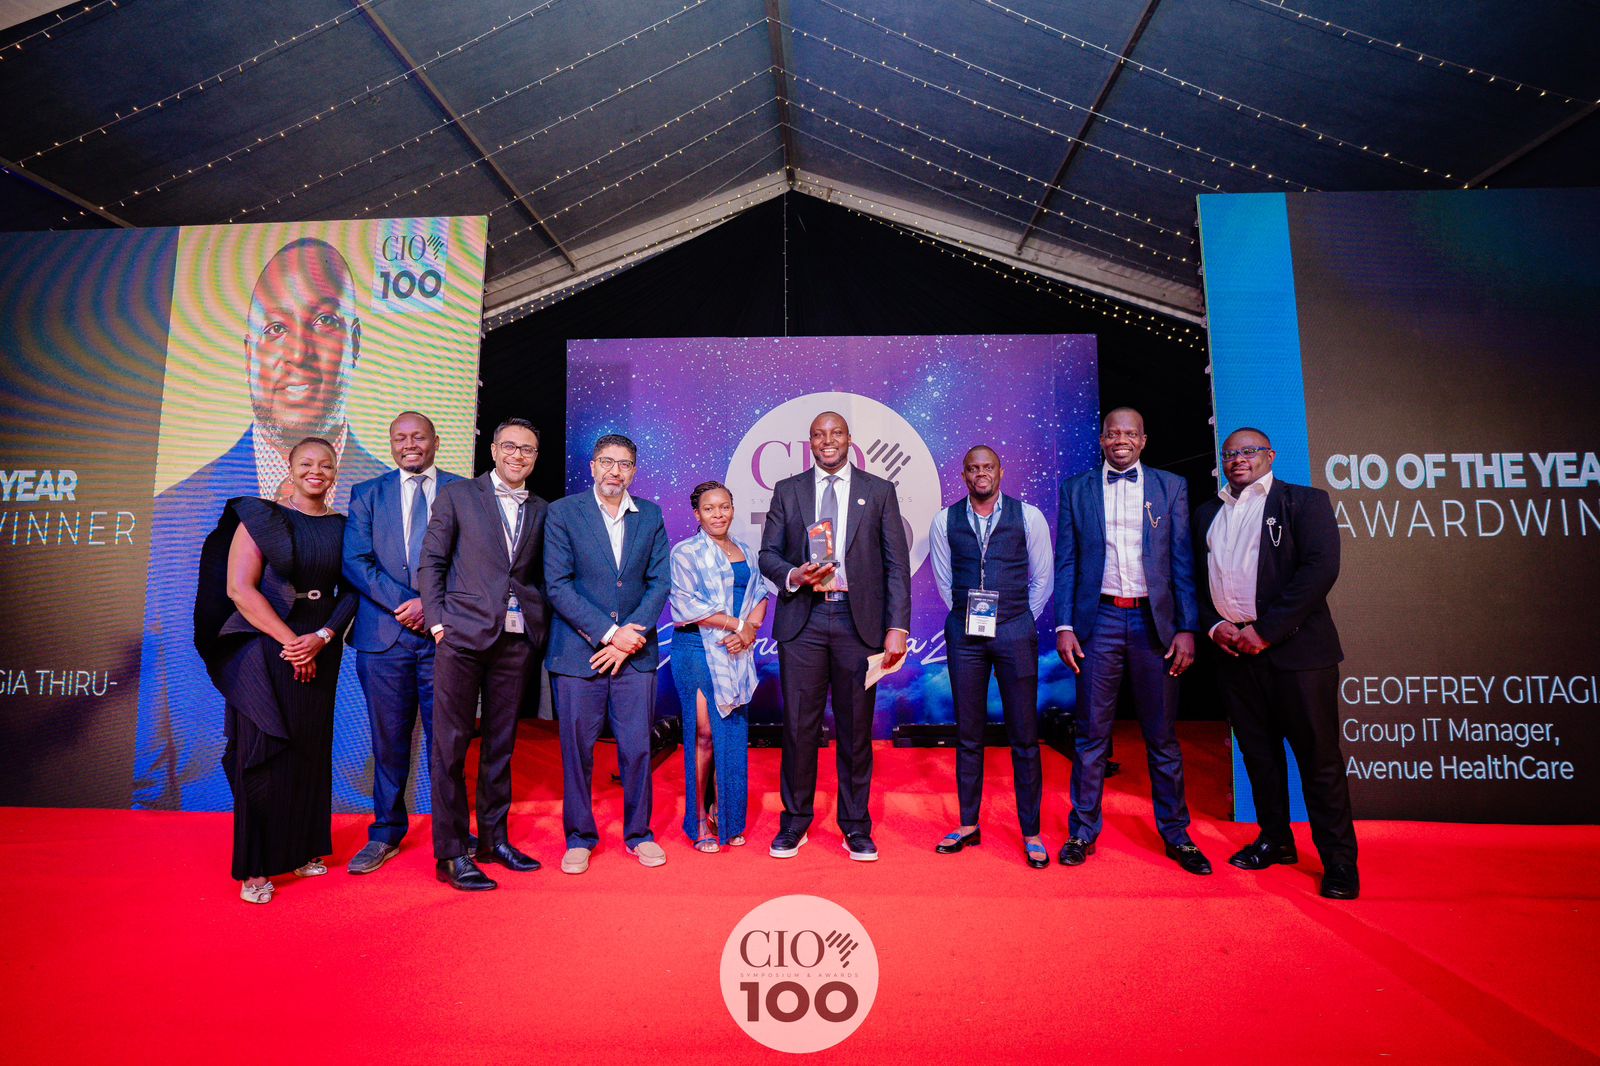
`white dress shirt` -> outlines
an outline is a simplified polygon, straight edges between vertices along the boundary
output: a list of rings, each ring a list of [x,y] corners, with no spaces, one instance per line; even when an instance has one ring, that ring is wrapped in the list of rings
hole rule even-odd
[[[1273,475],[1269,472],[1243,490],[1237,499],[1230,490],[1231,486],[1218,492],[1223,505],[1205,534],[1208,553],[1208,582],[1213,604],[1222,618],[1234,623],[1253,622],[1257,616],[1256,591],[1264,504],[1273,482]]]
[[[835,555],[839,561],[832,580],[836,591],[848,590],[844,559],[847,530],[851,505],[850,486],[851,464],[847,463],[833,475],[839,479],[834,485],[838,506],[838,514],[834,532]],[[824,492],[828,485],[826,478],[830,475],[819,466],[814,466],[814,492],[813,505],[810,515],[805,517],[804,525],[811,526],[820,510]],[[791,573],[785,587],[792,592],[798,588]]]
[[[637,512],[638,509],[630,494],[624,490],[614,519],[607,509],[597,487],[594,490],[594,496],[613,551],[615,563],[620,572],[622,566],[624,543],[624,519],[629,512]],[[601,644],[607,644],[620,627],[618,624],[612,624],[601,639]]]
[[[1106,481],[1111,469],[1109,463],[1102,463],[1101,484],[1103,495],[1106,533],[1105,542],[1105,558],[1101,594],[1118,597],[1141,598],[1149,594],[1143,565],[1142,550],[1144,511],[1144,479],[1149,475],[1137,461],[1128,470],[1138,471],[1138,482],[1122,478],[1113,483]]]
[[[1048,524],[1039,509],[1019,500],[1021,505],[1028,562],[1028,598],[1030,611],[1036,620],[1050,599],[1054,578],[1053,555]],[[950,508],[946,507],[937,514],[931,527],[929,540],[930,556],[937,590],[947,609],[953,607],[953,572],[947,525]],[[978,533],[978,518],[971,509],[970,497],[955,506],[963,507],[970,526]],[[1004,498],[997,496],[991,522],[991,529],[999,523]]]
[[[411,536],[411,520],[414,497],[417,488],[412,479],[420,475],[424,480],[421,487],[426,501],[427,513],[431,516],[431,509],[437,495],[437,466],[431,465],[419,474],[409,473],[403,470],[399,471],[401,482],[401,494],[400,505],[402,524],[402,544],[409,545]],[[514,528],[514,514],[512,519]]]

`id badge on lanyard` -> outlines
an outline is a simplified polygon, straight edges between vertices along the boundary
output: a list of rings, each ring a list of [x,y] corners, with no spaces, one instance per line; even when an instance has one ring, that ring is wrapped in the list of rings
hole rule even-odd
[[[986,555],[995,515],[991,514],[977,523],[980,548],[980,587],[967,592],[965,632],[968,636],[991,638],[996,635],[999,599],[998,592],[986,590]]]
[[[508,633],[521,634],[526,631],[524,615],[515,593],[509,595],[504,620],[504,631]],[[523,527],[524,507],[519,504],[515,529],[511,526],[497,500],[496,506],[506,537],[508,555],[514,558],[517,544]]]

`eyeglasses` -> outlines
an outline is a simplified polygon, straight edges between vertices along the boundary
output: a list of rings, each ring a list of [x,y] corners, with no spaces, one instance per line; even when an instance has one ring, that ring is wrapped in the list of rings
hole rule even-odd
[[[495,442],[494,446],[502,450],[506,454],[516,454],[526,458],[534,458],[538,452],[538,445],[517,444],[509,442]]]
[[[633,471],[636,467],[636,462],[632,460],[619,460],[606,456],[602,456],[593,460],[601,471],[610,471],[615,467],[619,472],[626,473]]]
[[[1238,458],[1251,459],[1258,454],[1270,451],[1270,448],[1250,446],[1234,450],[1225,450],[1221,452],[1221,459],[1225,462],[1230,462]]]

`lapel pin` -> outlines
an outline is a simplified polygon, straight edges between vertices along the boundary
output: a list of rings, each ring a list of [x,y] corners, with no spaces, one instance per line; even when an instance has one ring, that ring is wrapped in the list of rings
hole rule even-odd
[[[1265,520],[1273,547],[1278,547],[1281,541],[1282,531],[1278,526],[1276,517],[1270,517]]]
[[[1158,528],[1160,522],[1164,516],[1154,516],[1152,508],[1152,504],[1146,500],[1144,507],[1152,529]]]
[[[856,503],[859,506],[864,506],[866,502],[864,498],[857,498]]]

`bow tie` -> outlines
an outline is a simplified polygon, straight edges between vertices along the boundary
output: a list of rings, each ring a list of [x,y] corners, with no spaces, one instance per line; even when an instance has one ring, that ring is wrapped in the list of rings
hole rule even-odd
[[[495,489],[497,498],[507,498],[512,500],[519,506],[524,505],[530,493],[525,489],[511,489],[502,485],[497,485]]]
[[[1120,480],[1125,479],[1130,482],[1137,483],[1138,479],[1138,471],[1137,467],[1131,467],[1126,470],[1121,472],[1108,469],[1106,477],[1107,484],[1112,484]]]

